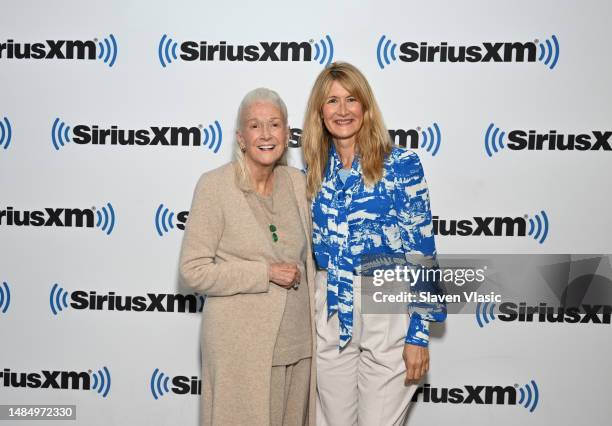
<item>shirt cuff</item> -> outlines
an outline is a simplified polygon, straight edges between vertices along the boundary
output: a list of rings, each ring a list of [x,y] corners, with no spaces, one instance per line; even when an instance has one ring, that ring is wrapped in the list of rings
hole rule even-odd
[[[406,344],[411,344],[420,346],[427,347],[429,342],[429,321],[422,319],[420,315],[414,312],[411,317],[409,326],[405,341]]]

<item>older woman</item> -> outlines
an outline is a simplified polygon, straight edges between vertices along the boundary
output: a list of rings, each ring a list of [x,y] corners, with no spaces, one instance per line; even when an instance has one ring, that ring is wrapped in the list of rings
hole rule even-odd
[[[314,424],[314,402],[313,323],[314,267],[310,243],[310,213],[306,199],[305,178],[299,170],[280,165],[288,143],[289,131],[285,104],[275,91],[259,88],[247,94],[238,109],[235,161],[203,174],[196,186],[184,237],[180,262],[181,277],[187,286],[207,296],[203,312],[202,343],[202,377],[203,383],[201,425],[295,425]]]
[[[302,141],[308,169],[307,182],[308,195],[313,199],[313,246],[319,271],[316,276],[317,379],[318,387],[317,423],[321,425],[403,425],[417,382],[429,368],[428,337],[428,322],[445,320],[446,312],[444,305],[414,305],[403,314],[370,315],[360,309],[362,257],[369,255],[419,257],[418,266],[432,266],[435,262],[435,249],[428,193],[421,165],[415,153],[392,146],[388,133],[368,82],[358,69],[348,63],[334,63],[319,74],[310,95],[304,124]],[[424,288],[421,282],[420,289],[438,292],[438,288]]]

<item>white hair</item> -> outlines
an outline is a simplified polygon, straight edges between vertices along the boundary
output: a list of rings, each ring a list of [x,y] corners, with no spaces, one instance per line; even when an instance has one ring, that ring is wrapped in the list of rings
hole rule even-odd
[[[273,90],[266,88],[257,88],[247,93],[242,100],[239,106],[236,121],[235,134],[243,129],[244,121],[244,115],[247,109],[252,105],[259,102],[271,103],[279,109],[284,126],[288,128],[288,117],[287,108],[281,97]],[[246,191],[251,190],[251,185],[246,164],[245,156],[236,137],[234,151],[234,159],[237,165],[236,170],[236,182],[239,188]],[[285,152],[277,164],[286,164],[286,149]]]
[[[288,125],[288,117],[287,108],[281,97],[273,90],[261,87],[252,90],[246,94],[239,105],[236,124],[236,130],[241,130],[242,128],[245,111],[253,104],[259,102],[266,102],[275,105],[281,113],[283,124]]]

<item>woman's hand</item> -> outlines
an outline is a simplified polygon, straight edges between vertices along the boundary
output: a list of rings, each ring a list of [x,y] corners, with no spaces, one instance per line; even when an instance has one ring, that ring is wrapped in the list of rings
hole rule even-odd
[[[274,263],[270,264],[268,272],[269,280],[277,285],[286,289],[290,289],[291,288],[300,282],[300,272],[296,264],[288,263]]]
[[[410,344],[404,344],[403,357],[406,368],[406,373],[405,384],[408,385],[410,381],[418,381],[425,375],[429,368],[429,352],[427,347]]]

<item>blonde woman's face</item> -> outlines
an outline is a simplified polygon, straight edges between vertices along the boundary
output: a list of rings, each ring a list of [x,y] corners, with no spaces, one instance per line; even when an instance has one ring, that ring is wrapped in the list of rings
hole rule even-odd
[[[237,133],[237,138],[248,162],[256,166],[273,166],[282,157],[288,141],[288,128],[284,123],[282,114],[279,108],[271,102],[254,102],[245,110],[242,120],[242,127]]]
[[[364,114],[362,104],[337,81],[333,81],[328,94],[325,99],[322,111],[322,117],[326,128],[335,140],[354,141],[357,134],[362,127]]]

